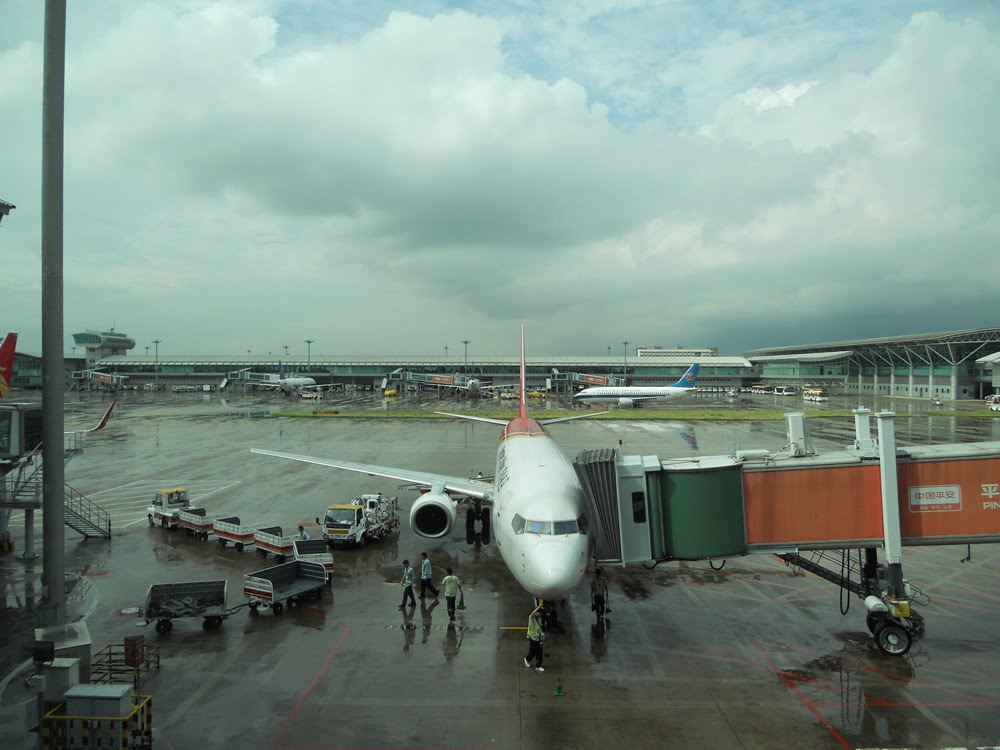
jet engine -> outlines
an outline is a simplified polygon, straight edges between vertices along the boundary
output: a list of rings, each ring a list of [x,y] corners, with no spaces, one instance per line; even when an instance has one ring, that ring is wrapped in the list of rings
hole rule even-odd
[[[618,404],[620,407],[629,408],[629,407],[638,408],[640,403],[631,398],[619,398]]]
[[[453,528],[456,518],[456,501],[445,493],[428,492],[420,496],[413,505],[410,511],[410,526],[414,532],[423,537],[440,538],[449,534]]]

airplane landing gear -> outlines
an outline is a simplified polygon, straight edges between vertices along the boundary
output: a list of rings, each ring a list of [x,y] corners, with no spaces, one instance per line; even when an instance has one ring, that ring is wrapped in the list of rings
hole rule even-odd
[[[466,516],[466,527],[467,543],[472,544],[479,542],[483,544],[489,544],[491,540],[491,511],[490,507],[483,507],[477,499],[473,506],[467,509]],[[478,533],[476,527],[478,521],[479,527]]]

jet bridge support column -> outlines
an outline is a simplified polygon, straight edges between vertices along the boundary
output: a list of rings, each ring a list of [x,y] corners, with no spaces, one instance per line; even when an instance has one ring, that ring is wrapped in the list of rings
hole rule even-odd
[[[901,599],[905,597],[901,565],[902,559],[902,548],[898,491],[897,462],[897,454],[894,430],[894,413],[885,411],[877,414],[881,484],[882,510],[888,591],[890,598]]]

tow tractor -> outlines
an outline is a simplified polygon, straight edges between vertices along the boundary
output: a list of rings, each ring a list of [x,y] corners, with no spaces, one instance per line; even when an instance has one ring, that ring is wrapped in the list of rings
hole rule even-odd
[[[398,533],[399,519],[397,514],[398,502],[397,497],[385,497],[379,494],[364,494],[348,503],[329,505],[323,521],[323,536],[329,546],[353,544],[362,546],[367,541],[381,539],[393,533]]]
[[[180,522],[179,513],[191,509],[187,488],[173,487],[158,490],[151,506],[147,507],[147,516],[150,527],[159,523],[163,528],[176,529]]]

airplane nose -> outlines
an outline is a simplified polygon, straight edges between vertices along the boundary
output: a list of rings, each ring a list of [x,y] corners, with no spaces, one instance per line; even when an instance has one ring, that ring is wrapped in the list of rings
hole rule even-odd
[[[579,584],[585,570],[586,556],[573,543],[559,542],[543,542],[534,546],[527,554],[527,568],[532,586],[531,594],[544,599],[557,599],[565,597]]]

